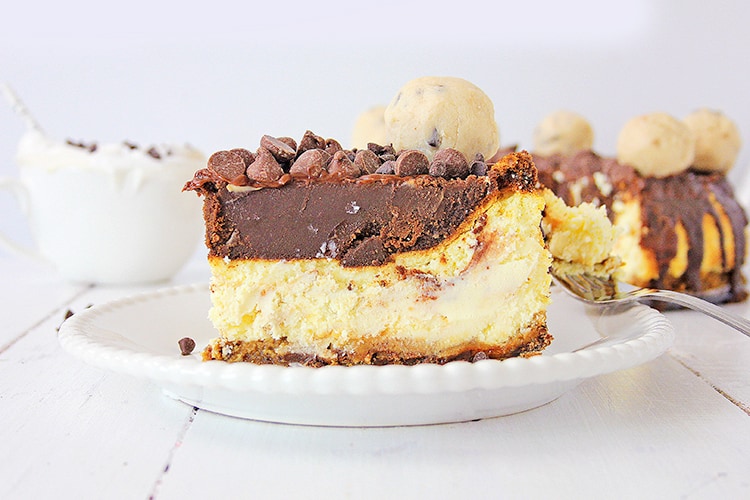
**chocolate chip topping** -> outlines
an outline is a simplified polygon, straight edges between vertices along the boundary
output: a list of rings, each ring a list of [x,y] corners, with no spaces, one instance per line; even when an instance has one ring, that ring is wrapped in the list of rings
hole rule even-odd
[[[287,143],[269,135],[265,135],[261,138],[260,145],[262,147],[269,151],[279,163],[287,162],[293,159],[296,154],[296,150],[291,147]]]
[[[363,175],[375,173],[380,166],[381,162],[377,155],[369,149],[357,151],[355,156],[354,165],[357,166]]]
[[[326,165],[330,159],[329,155],[324,150],[316,149],[312,149],[304,152],[295,160],[290,169],[290,174],[299,175],[306,175],[307,177],[314,178],[320,177],[326,170]]]
[[[371,151],[377,155],[381,162],[384,162],[392,160],[395,161],[397,156],[395,151],[391,145],[386,145],[382,146],[374,143],[368,143],[367,149]]]
[[[461,178],[465,177],[469,174],[470,170],[469,164],[464,155],[460,151],[450,148],[446,148],[436,152],[430,165],[429,170],[430,175],[448,178]]]
[[[475,155],[475,156],[469,168],[470,174],[480,176],[488,175],[487,174],[488,167],[487,164],[484,160],[484,156],[480,153]]]
[[[251,185],[256,188],[279,187],[289,182],[292,176],[299,178],[318,179],[324,182],[329,178],[341,180],[373,175],[393,175],[403,177],[427,175],[449,179],[465,178],[470,174],[483,177],[488,174],[488,163],[481,154],[477,154],[470,164],[460,151],[449,148],[437,151],[432,162],[421,151],[415,150],[394,151],[392,145],[380,145],[370,142],[366,149],[356,150],[343,149],[336,139],[325,139],[307,130],[297,146],[293,138],[264,135],[261,140],[261,147],[254,153],[242,147],[218,152],[209,158],[208,168],[196,173],[193,180],[187,183],[185,189],[200,190],[210,183],[217,189],[216,181],[220,181],[237,186]]]
[[[396,164],[395,160],[387,160],[376,170],[375,174],[391,175],[395,175],[395,166]]]
[[[247,167],[243,158],[240,154],[230,151],[218,151],[210,156],[208,160],[208,168],[223,180],[232,184],[235,180],[244,176]]]
[[[296,151],[298,147],[297,148],[297,143],[293,138],[289,137],[279,137],[278,140],[284,143],[292,149]]]
[[[238,155],[242,158],[244,162],[246,167],[253,163],[255,159],[255,154],[248,150],[243,148],[236,148],[229,151]]]
[[[325,139],[325,151],[333,157],[337,152],[345,150],[340,143],[334,139]]]
[[[367,143],[367,149],[371,151],[381,158],[384,155],[391,155],[395,160],[396,153],[391,145],[379,145],[375,143]]]
[[[391,175],[401,177],[427,175],[449,179],[465,178],[470,174],[481,176],[488,176],[489,166],[497,161],[485,161],[481,153],[469,164],[460,152],[450,149],[438,150],[432,163],[422,151],[413,150],[394,151],[393,146],[369,143],[366,149],[356,150],[343,149],[336,139],[325,139],[307,130],[295,150],[296,143],[293,138],[265,135],[261,140],[261,147],[254,153],[242,147],[215,153],[209,158],[208,167],[195,173],[193,179],[185,184],[184,190],[203,191],[222,188],[221,182],[237,186],[251,186],[255,188],[278,188],[297,178],[315,179],[319,182],[332,182],[374,175]],[[529,185],[528,179],[524,179],[522,184]]]
[[[331,174],[347,178],[355,178],[360,176],[360,168],[356,166],[349,158],[345,151],[342,150],[335,153],[328,166],[328,172]]]
[[[407,176],[425,174],[429,173],[430,162],[427,156],[419,150],[404,150],[398,156],[394,169],[395,174],[401,176]]]
[[[325,139],[315,134],[308,129],[303,136],[301,140],[297,151],[298,155],[308,150],[313,149],[326,149],[326,143]]]
[[[180,348],[181,354],[184,356],[190,355],[193,351],[196,345],[194,340],[188,337],[184,337],[177,342]]]
[[[246,176],[254,181],[277,181],[284,173],[283,169],[270,151],[262,147],[257,150],[255,161],[247,167]]]

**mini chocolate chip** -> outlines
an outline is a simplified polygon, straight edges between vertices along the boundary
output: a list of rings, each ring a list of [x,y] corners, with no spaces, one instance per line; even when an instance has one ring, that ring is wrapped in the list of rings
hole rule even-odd
[[[73,311],[69,309],[68,308],[64,314],[64,315],[62,323],[56,328],[56,331],[59,332],[60,328],[65,321],[74,315]]]
[[[393,155],[395,160],[396,153],[392,146],[393,145],[379,145],[375,143],[368,143],[366,148],[370,150],[374,153],[379,156],[386,155]]]
[[[483,156],[481,153],[477,153],[474,158],[470,166],[470,174],[478,176],[483,176],[487,175],[488,168]]]
[[[255,159],[255,154],[250,151],[246,149],[242,148],[234,148],[229,151],[238,155],[242,158],[244,162],[246,167],[253,163]]]
[[[242,156],[232,151],[218,151],[211,155],[208,160],[208,168],[225,181],[230,183],[239,177],[245,175],[246,166]]]
[[[383,163],[375,172],[377,174],[389,175],[393,175],[395,170],[395,166],[396,162],[393,160],[388,160]]]
[[[339,142],[334,139],[325,139],[325,151],[332,156],[339,151],[343,151],[343,148]]]
[[[354,162],[354,165],[358,167],[363,174],[372,174],[380,167],[381,161],[375,153],[368,149],[356,151]]]
[[[307,130],[303,136],[301,140],[297,149],[297,154],[299,155],[305,151],[312,149],[326,149],[326,141],[322,137],[318,136],[309,130]]]
[[[70,309],[67,309],[64,314],[63,320],[61,324],[56,329],[59,333],[59,330],[63,323],[68,319],[73,316],[74,316],[74,312]],[[90,308],[94,305],[93,304],[89,304],[84,308],[86,309]]]
[[[442,141],[439,133],[437,129],[438,128],[434,128],[432,134],[428,140],[427,142],[431,147],[435,148],[439,148]]]
[[[276,160],[271,152],[262,147],[257,150],[255,161],[247,167],[246,175],[251,179],[258,181],[277,181],[284,173],[283,169]]]
[[[487,175],[488,168],[486,163],[482,162],[472,162],[470,173],[477,176],[483,176]]]
[[[479,351],[474,354],[474,355],[471,360],[471,362],[475,362],[483,360],[488,359],[488,355],[484,352],[483,351]]]
[[[428,157],[420,151],[416,150],[403,150],[398,156],[394,170],[394,174],[401,176],[419,175],[428,173],[430,164]]]
[[[123,141],[123,145],[132,150],[134,150],[138,149],[138,145],[129,141]]]
[[[69,145],[85,149],[92,153],[96,151],[98,147],[99,146],[95,143],[87,144],[82,141],[80,141],[76,142],[69,139],[65,141]]]
[[[177,342],[180,348],[181,354],[184,356],[190,355],[193,351],[196,345],[193,339],[188,337],[184,337]]]
[[[261,139],[260,146],[270,152],[278,162],[285,162],[294,158],[296,154],[296,150],[291,148],[288,144],[270,135],[264,135]]]
[[[429,168],[429,174],[438,177],[443,177],[447,179],[454,178],[464,178],[470,173],[470,168],[465,156],[459,151],[452,148],[447,148],[437,151]]]
[[[156,159],[161,159],[161,155],[158,150],[154,147],[151,147],[147,152],[148,155]]]
[[[297,158],[291,166],[290,171],[291,174],[298,174],[305,175],[311,178],[315,178],[320,177],[325,170],[326,164],[330,158],[325,151],[318,149],[312,149],[304,152]]]
[[[345,151],[338,151],[333,156],[328,166],[328,170],[330,174],[337,175],[348,178],[357,178],[360,174],[360,170],[349,158]]]

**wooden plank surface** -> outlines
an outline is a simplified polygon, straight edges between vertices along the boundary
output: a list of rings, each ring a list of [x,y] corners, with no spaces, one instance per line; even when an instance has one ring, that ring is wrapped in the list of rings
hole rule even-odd
[[[4,347],[0,354],[0,440],[5,454],[0,471],[0,498],[154,498],[158,499],[242,496],[249,498],[385,498],[390,497],[489,498],[750,498],[750,393],[750,340],[693,312],[668,313],[678,332],[674,348],[649,364],[591,379],[547,406],[516,415],[460,424],[374,429],[304,427],[248,421],[201,411],[166,397],[153,383],[90,366],[62,351],[55,335],[64,313],[165,285],[120,288],[65,285],[43,271],[0,259],[5,278],[0,290],[7,327],[3,331]],[[206,268],[198,261],[168,285],[208,280]],[[42,297],[33,304],[23,304],[35,296]],[[746,305],[732,307],[744,314]]]

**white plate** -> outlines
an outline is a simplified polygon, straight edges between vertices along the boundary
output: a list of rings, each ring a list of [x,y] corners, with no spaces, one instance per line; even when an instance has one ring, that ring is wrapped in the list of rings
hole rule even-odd
[[[639,305],[618,311],[590,310],[556,290],[548,314],[548,325],[555,339],[542,355],[529,358],[515,358],[502,361],[484,360],[473,363],[458,361],[443,365],[326,367],[286,367],[200,360],[200,351],[217,333],[207,319],[210,297],[206,284],[160,290],[118,300],[82,311],[64,322],[58,336],[65,350],[96,366],[153,380],[170,396],[200,408],[232,416],[274,422],[334,426],[383,426],[429,424],[472,420],[510,414],[534,408],[558,398],[585,379],[642,364],[662,354],[673,342],[674,330],[665,317],[653,309]],[[194,355],[182,356],[177,343],[182,337],[192,337],[197,345]],[[609,338],[603,343],[579,349],[600,338],[600,332]]]

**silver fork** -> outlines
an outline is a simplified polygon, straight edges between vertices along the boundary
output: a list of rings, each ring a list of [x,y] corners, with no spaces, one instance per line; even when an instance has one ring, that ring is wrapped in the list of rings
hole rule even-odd
[[[745,335],[750,336],[750,321],[742,317],[730,313],[718,306],[706,300],[690,295],[674,291],[649,288],[639,288],[625,285],[631,289],[624,291],[620,291],[620,284],[612,279],[601,277],[586,273],[578,274],[566,273],[558,269],[552,269],[553,280],[575,298],[588,304],[599,305],[609,305],[620,304],[647,299],[661,301],[679,305],[701,312],[732,327]]]

